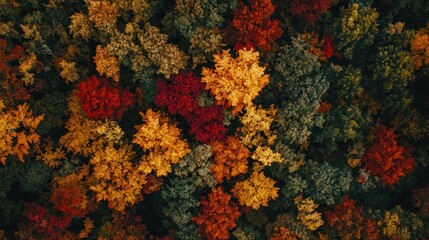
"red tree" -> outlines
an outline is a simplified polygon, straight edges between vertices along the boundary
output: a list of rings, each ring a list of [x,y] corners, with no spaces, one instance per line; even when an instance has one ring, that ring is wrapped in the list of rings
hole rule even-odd
[[[230,238],[229,230],[233,229],[236,226],[235,221],[240,217],[240,212],[236,203],[231,200],[231,196],[223,191],[221,187],[216,187],[218,188],[213,188],[211,192],[208,196],[208,198],[202,197],[201,204],[202,208],[198,216],[191,219],[197,223],[199,232],[208,240],[217,240],[224,239],[226,240]]]
[[[190,124],[190,132],[195,135],[196,140],[200,141],[204,143],[209,143],[213,141],[219,141],[225,139],[226,131],[227,130],[223,124],[224,113],[222,107],[217,105],[213,105],[211,106],[207,106],[196,109],[188,120]]]
[[[269,51],[272,43],[282,35],[283,31],[279,26],[279,20],[271,20],[270,18],[276,9],[271,0],[249,0],[250,5],[248,6],[241,1],[238,7],[234,12],[231,26],[229,27],[236,42],[235,50],[240,50],[243,46],[248,48],[253,47],[260,48]]]
[[[72,217],[62,216],[54,214],[46,208],[35,203],[26,203],[24,207],[23,215],[29,220],[23,225],[19,227],[22,229],[21,234],[25,234],[25,239],[35,240],[37,239],[52,240],[56,240],[60,239],[66,231],[72,221]]]
[[[107,79],[101,78],[99,79],[95,76],[87,77],[87,81],[79,83],[78,89],[76,93],[81,102],[82,108],[85,112],[88,118],[95,119],[93,120],[110,119],[121,120],[123,115],[126,110],[134,106],[135,99],[135,95],[127,88],[124,89],[118,86],[117,83],[110,83]]]
[[[19,67],[18,60],[23,57],[25,53],[23,48],[19,45],[15,45],[14,47],[10,46],[6,40],[0,38],[0,84],[1,84],[0,88],[3,88],[5,91],[3,99],[5,101],[20,100],[27,101],[30,97],[29,93],[25,87],[24,81],[18,78],[19,72]]]
[[[162,107],[167,107],[169,112],[172,114],[178,114],[187,118],[194,111],[198,108],[197,97],[205,90],[204,85],[201,81],[199,77],[195,76],[192,72],[186,73],[187,72],[182,72],[179,74],[171,76],[171,81],[159,81],[157,84],[157,94],[155,97],[155,104]]]
[[[412,172],[416,164],[415,159],[411,156],[412,148],[399,145],[396,140],[399,135],[394,134],[394,129],[387,129],[382,125],[376,129],[374,133],[376,139],[370,148],[366,152],[364,156],[362,157],[363,167],[369,171],[371,175],[379,177],[383,182],[391,187],[403,177]]]
[[[289,4],[288,11],[293,17],[296,17],[302,20],[311,25],[314,25],[316,21],[320,19],[321,15],[328,10],[332,1],[333,0],[290,0],[286,2],[290,3]]]
[[[342,239],[361,239],[378,240],[378,231],[374,222],[370,219],[365,217],[363,211],[362,207],[357,207],[354,200],[344,196],[341,204],[335,205],[325,212],[325,216],[329,225],[333,229],[332,234]]]
[[[161,107],[167,107],[169,113],[184,116],[190,126],[190,132],[194,135],[196,140],[205,143],[209,143],[213,141],[223,140],[225,137],[226,129],[223,125],[224,112],[222,107],[216,105],[200,107],[198,104],[197,97],[201,95],[205,90],[205,86],[201,81],[201,79],[192,73],[181,72],[180,74],[171,76],[172,81],[160,81],[157,85],[157,94],[155,97],[155,104]]]

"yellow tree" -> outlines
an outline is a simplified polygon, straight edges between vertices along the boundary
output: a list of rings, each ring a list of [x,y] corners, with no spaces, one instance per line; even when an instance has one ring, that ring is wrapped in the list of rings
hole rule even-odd
[[[314,210],[318,207],[318,204],[315,204],[313,200],[309,198],[307,198],[303,199],[302,196],[299,196],[294,199],[294,201],[298,209],[298,218],[309,230],[313,231],[322,226],[324,222],[323,221],[320,213]]]
[[[254,209],[257,209],[262,206],[268,206],[268,201],[276,199],[278,195],[279,188],[275,187],[274,185],[276,182],[272,179],[267,177],[261,172],[253,172],[251,176],[246,180],[239,182],[235,184],[232,190],[233,195],[237,198],[240,204],[241,205],[250,207]]]
[[[144,150],[148,152],[148,155],[143,155],[142,161],[138,167],[144,173],[148,174],[154,171],[157,176],[166,176],[171,170],[171,165],[179,162],[180,159],[190,152],[189,146],[186,140],[182,140],[180,137],[180,129],[176,127],[176,125],[169,123],[169,118],[163,118],[159,112],[155,112],[149,109],[146,114],[140,113],[143,119],[144,123],[135,127],[138,131],[134,136],[133,142],[140,146]]]
[[[238,133],[243,144],[250,148],[255,146],[262,145],[272,145],[277,137],[276,132],[270,129],[275,117],[277,110],[272,105],[267,111],[261,107],[257,107],[252,105],[247,107],[246,108],[246,113],[240,117],[240,121],[243,126],[238,129]]]
[[[269,76],[264,73],[265,67],[259,66],[259,53],[254,50],[241,49],[238,53],[239,56],[235,59],[231,57],[229,50],[224,50],[222,53],[214,55],[215,69],[203,68],[202,73],[202,82],[206,83],[206,89],[211,91],[215,97],[217,104],[226,106],[227,107],[233,107],[233,113],[236,114],[242,111],[243,107],[252,105],[252,100],[257,96],[264,86],[268,84],[269,80]]]
[[[124,213],[126,206],[132,206],[143,199],[141,190],[146,181],[146,174],[142,173],[137,166],[133,166],[131,161],[135,154],[132,150],[132,146],[128,144],[125,144],[118,148],[114,148],[113,144],[110,144],[96,152],[90,160],[90,164],[93,165],[93,169],[92,178],[94,178],[93,184],[89,188],[96,193],[97,201],[108,200],[108,207]]]
[[[36,133],[35,129],[43,119],[43,114],[34,118],[32,111],[26,103],[20,105],[15,109],[6,109],[2,99],[0,99],[0,162],[5,165],[8,156],[16,156],[22,163],[24,160],[24,156],[28,154],[30,149],[30,145],[38,143],[40,136]]]

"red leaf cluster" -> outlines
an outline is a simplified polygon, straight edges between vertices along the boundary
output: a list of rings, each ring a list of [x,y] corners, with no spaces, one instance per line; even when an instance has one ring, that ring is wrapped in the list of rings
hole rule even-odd
[[[85,216],[89,212],[87,207],[82,205],[86,203],[86,190],[84,186],[80,185],[74,185],[70,184],[68,185],[63,185],[58,187],[53,190],[50,200],[52,203],[55,209],[63,213],[63,215],[72,218],[81,218]]]
[[[126,110],[134,106],[135,99],[135,95],[127,88],[124,89],[118,86],[117,83],[111,83],[106,79],[102,78],[98,79],[95,75],[87,78],[86,82],[80,82],[76,94],[80,100],[82,107],[88,118],[95,119],[93,120],[110,119],[121,120],[123,115]]]
[[[26,236],[30,239],[34,239],[57,240],[61,238],[69,226],[73,218],[66,216],[62,216],[54,214],[46,208],[35,203],[25,203],[24,210],[23,214],[28,220],[25,225],[20,227],[30,236]]]
[[[207,239],[210,240],[225,240],[230,239],[229,229],[230,230],[236,226],[235,222],[241,214],[236,203],[231,200],[231,195],[223,191],[221,187],[216,187],[218,188],[213,188],[211,192],[208,196],[208,198],[202,197],[201,204],[202,208],[198,216],[191,219],[197,223],[199,232]]]
[[[155,104],[161,107],[166,107],[171,114],[177,114],[183,116],[187,121],[190,126],[190,133],[195,135],[196,140],[205,143],[209,143],[213,141],[221,140],[225,139],[226,129],[222,124],[224,116],[223,107],[215,105],[200,107],[198,104],[197,97],[203,93],[205,87],[200,78],[191,73],[181,72],[180,74],[171,76],[172,82],[162,81],[158,82],[157,87],[157,94],[155,97]]]
[[[377,240],[379,234],[375,223],[370,219],[364,216],[363,209],[362,207],[357,207],[355,204],[355,200],[351,199],[350,200],[347,196],[343,196],[342,203],[337,205],[332,206],[331,209],[326,211],[325,214],[328,223],[332,228],[333,232],[337,235],[342,239],[362,239]]]
[[[174,75],[171,78],[172,83],[168,83],[167,81],[159,81],[157,84],[157,94],[154,98],[156,105],[166,107],[171,114],[178,114],[186,118],[190,116],[194,110],[198,108],[197,97],[203,92],[205,88],[203,84],[200,79],[191,72],[181,72],[180,74]]]
[[[383,182],[391,187],[403,177],[412,172],[416,164],[415,159],[411,156],[412,148],[399,145],[396,140],[399,135],[394,134],[394,129],[387,129],[385,126],[381,125],[374,131],[375,141],[362,158],[363,168],[368,169],[371,175],[379,177]]]
[[[248,50],[251,47],[260,48],[269,51],[273,42],[277,39],[280,38],[283,32],[279,25],[280,24],[279,20],[271,20],[270,18],[273,14],[275,10],[275,7],[271,0],[249,0],[250,6],[246,5],[243,1],[240,2],[238,7],[234,12],[231,26],[229,27],[236,42],[235,50],[237,51],[245,46]]]
[[[25,53],[23,47],[19,45],[15,45],[11,50],[11,47],[6,40],[0,38],[0,70],[1,88],[6,90],[3,100],[20,100],[27,101],[30,97],[29,93],[25,87],[24,81],[18,78],[19,70],[19,66],[18,61]]]
[[[324,56],[327,60],[328,59],[334,56],[334,57],[341,58],[341,56],[335,45],[333,41],[333,38],[331,34],[327,33],[328,34],[325,34],[323,41],[323,50]]]
[[[332,1],[333,0],[290,0],[289,6],[288,10],[291,15],[300,19],[311,25],[314,25],[316,21],[320,19],[321,15],[328,10]]]

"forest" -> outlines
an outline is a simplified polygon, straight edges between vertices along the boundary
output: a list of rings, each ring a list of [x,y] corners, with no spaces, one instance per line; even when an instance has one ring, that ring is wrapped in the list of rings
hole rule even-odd
[[[0,240],[72,240],[85,239],[108,240],[331,240],[425,240],[429,239],[429,0],[419,0],[0,0]]]

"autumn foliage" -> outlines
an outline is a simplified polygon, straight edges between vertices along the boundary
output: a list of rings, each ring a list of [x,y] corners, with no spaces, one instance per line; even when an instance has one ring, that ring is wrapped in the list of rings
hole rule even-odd
[[[224,142],[218,141],[211,143],[212,149],[214,156],[214,162],[210,170],[218,183],[222,183],[224,179],[230,179],[230,178],[247,172],[248,166],[247,167],[248,160],[247,160],[250,155],[250,151],[243,145],[237,137],[230,136]]]
[[[328,10],[333,1],[331,0],[288,0],[289,5],[289,9],[288,10],[291,15],[295,17],[299,18],[307,23],[314,25],[316,21],[320,19],[321,15]]]
[[[411,156],[412,149],[409,147],[399,145],[397,141],[398,135],[394,133],[394,129],[387,129],[385,126],[381,125],[374,131],[375,141],[367,150],[365,154],[362,158],[363,168],[369,170],[371,175],[379,177],[383,183],[392,187],[397,182],[403,177],[412,172],[416,164],[415,159]]]
[[[248,5],[241,1],[240,1],[239,5],[235,11],[231,25],[233,35],[236,39],[235,50],[239,50],[243,47],[252,48],[258,48],[269,51],[271,48],[271,44],[282,35],[283,31],[280,27],[280,21],[270,19],[275,10],[275,7],[271,0],[250,0]]]
[[[250,207],[254,209],[258,209],[262,206],[268,206],[269,200],[273,200],[277,198],[278,194],[279,188],[274,186],[275,182],[274,180],[265,176],[263,172],[253,172],[251,176],[246,180],[239,182],[235,184],[232,190],[233,195],[238,199],[240,205]]]
[[[148,174],[154,171],[157,176],[166,176],[171,170],[171,165],[179,162],[180,159],[190,152],[189,146],[186,140],[182,140],[180,137],[180,129],[174,124],[170,123],[169,119],[161,116],[161,113],[149,110],[145,113],[140,113],[144,123],[135,127],[138,131],[134,136],[133,142],[141,147],[145,151],[149,154],[142,157],[142,161],[138,168],[142,173]]]
[[[121,120],[125,111],[134,105],[135,95],[126,88],[124,89],[117,86],[117,84],[110,83],[107,79],[101,78],[100,79],[95,76],[87,77],[87,80],[79,83],[78,90],[76,93],[88,118],[96,120],[105,119],[110,119]]]
[[[264,86],[268,84],[269,80],[269,76],[264,73],[265,69],[266,68],[259,65],[259,53],[251,49],[242,49],[238,51],[238,58],[232,58],[228,50],[224,50],[221,54],[214,55],[215,69],[203,68],[202,73],[202,80],[206,85],[206,89],[210,91],[215,97],[217,104],[227,107],[232,107],[234,115],[241,112],[244,107],[252,105],[252,100],[257,96]]]
[[[351,199],[346,196],[343,196],[341,204],[335,205],[325,212],[325,216],[329,225],[332,227],[333,234],[338,237],[342,239],[367,239],[374,240],[379,239],[378,231],[374,222],[370,219],[364,216],[363,208],[356,206],[355,200]]]
[[[36,128],[42,120],[44,116],[43,115],[34,117],[32,111],[26,103],[18,106],[16,109],[6,109],[2,100],[0,98],[0,163],[5,165],[8,156],[16,156],[22,163],[24,160],[24,156],[29,154],[31,145],[39,142],[40,137],[38,133],[35,132]]]
[[[230,239],[229,231],[235,227],[236,225],[235,221],[238,219],[241,214],[236,203],[232,201],[232,196],[224,192],[221,187],[217,187],[212,189],[207,198],[203,197],[201,199],[201,210],[198,216],[191,219],[197,223],[199,232],[208,240],[220,240],[224,239],[225,240]]]
[[[184,116],[190,126],[190,132],[195,136],[196,140],[206,143],[213,141],[223,140],[225,137],[226,129],[223,125],[224,111],[222,107],[214,105],[204,106],[200,106],[197,99],[203,92],[205,87],[200,78],[196,76],[191,72],[182,72],[179,74],[172,76],[170,81],[159,81],[157,84],[157,94],[155,97],[155,103],[159,106],[167,107],[168,111],[172,114],[176,115],[176,114]]]

